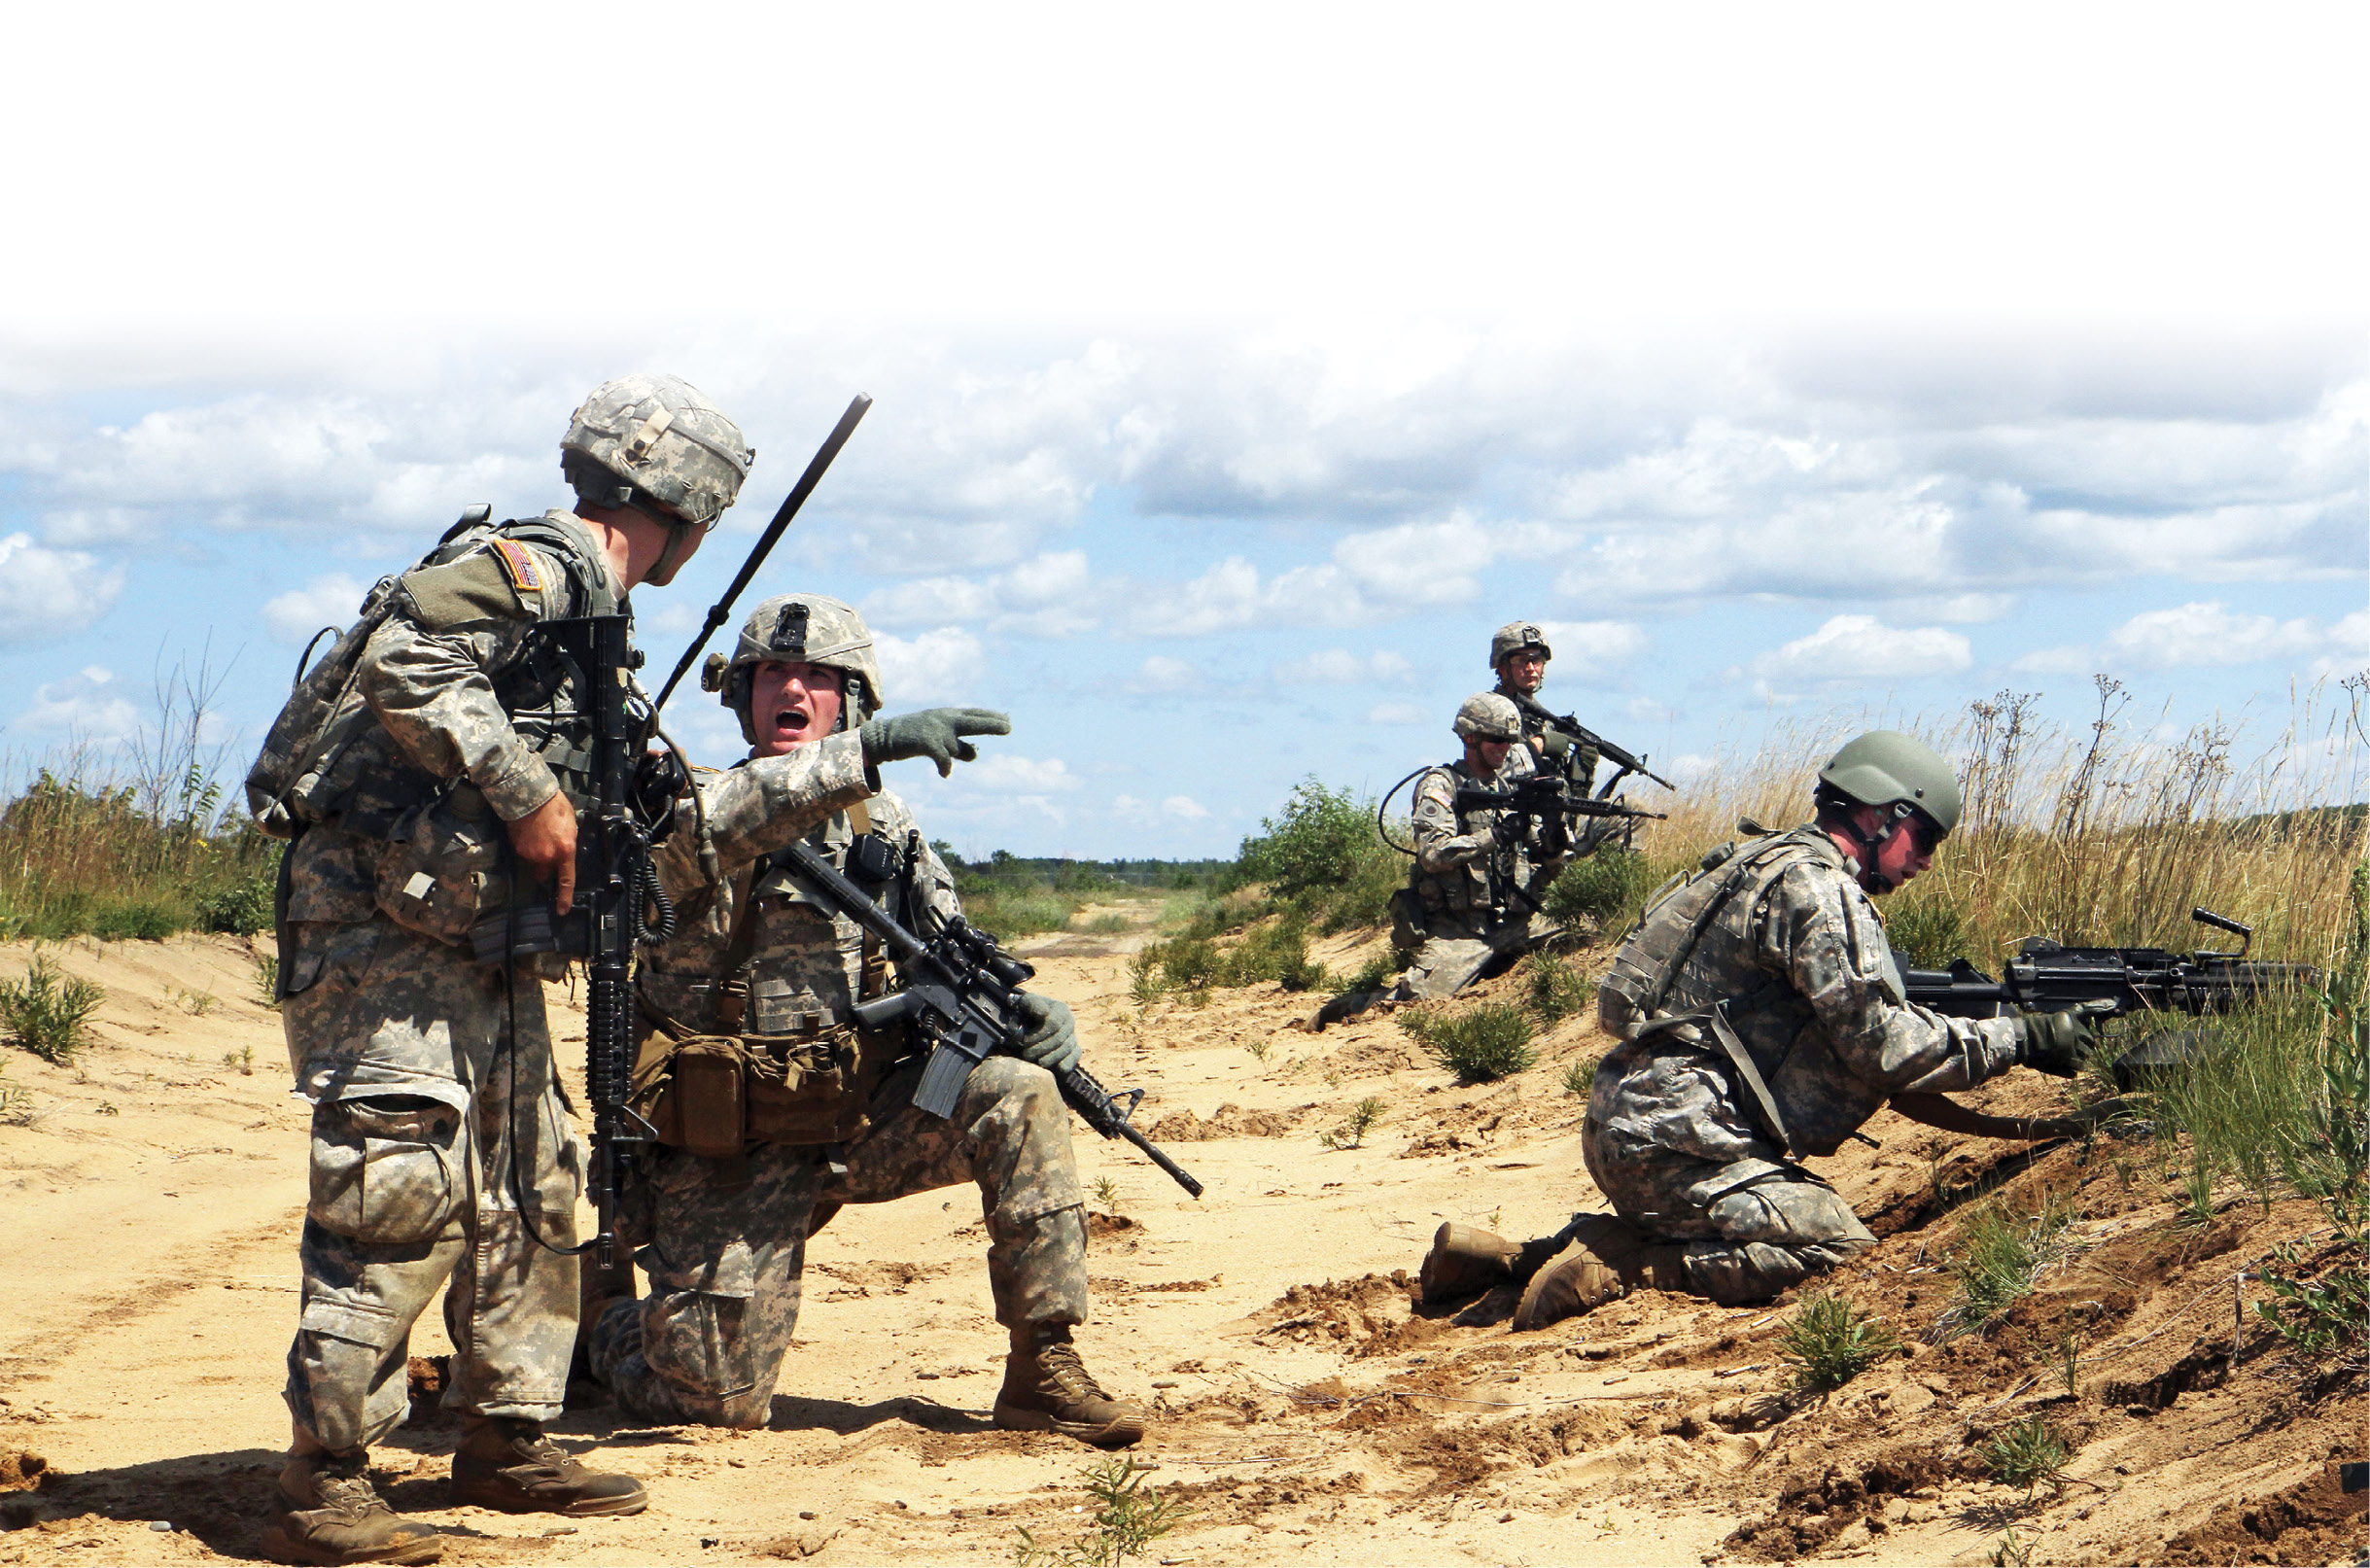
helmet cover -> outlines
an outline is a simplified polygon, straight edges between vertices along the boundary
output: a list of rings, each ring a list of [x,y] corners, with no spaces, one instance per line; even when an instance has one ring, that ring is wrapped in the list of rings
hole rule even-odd
[[[1493,637],[1490,649],[1489,668],[1497,672],[1510,654],[1535,645],[1546,658],[1552,659],[1552,652],[1544,636],[1543,629],[1534,622],[1514,622],[1501,627]]]
[[[872,635],[859,612],[843,601],[813,593],[771,596],[755,607],[742,628],[735,650],[728,661],[712,656],[702,684],[720,693],[720,703],[739,714],[745,738],[755,740],[749,712],[750,669],[763,662],[802,663],[836,669],[856,682],[843,681],[844,722],[852,728],[882,710],[884,697]]]
[[[677,377],[636,374],[614,379],[596,389],[574,413],[561,444],[563,455],[575,454],[639,490],[675,518],[696,525],[711,525],[733,502],[755,458],[738,427],[697,389]]]
[[[1514,742],[1522,738],[1519,714],[1512,701],[1493,691],[1468,697],[1458,710],[1451,728],[1460,739]]]

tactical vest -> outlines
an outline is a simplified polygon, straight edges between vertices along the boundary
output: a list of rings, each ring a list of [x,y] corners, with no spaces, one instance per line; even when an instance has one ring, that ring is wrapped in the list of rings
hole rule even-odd
[[[1506,918],[1511,904],[1518,904],[1514,891],[1524,885],[1532,868],[1520,850],[1492,847],[1486,854],[1438,873],[1425,870],[1419,857],[1411,866],[1407,891],[1423,915],[1446,913],[1484,922]],[[1470,777],[1459,764],[1446,764],[1428,771],[1416,786],[1418,793],[1437,777],[1446,777],[1452,801],[1458,787],[1505,788],[1531,769],[1516,761],[1516,753],[1510,749],[1509,763],[1492,782],[1484,784]],[[1457,813],[1454,820],[1458,836],[1488,833],[1499,812]]]
[[[494,549],[499,539],[538,545],[560,564],[569,587],[571,614],[614,614],[627,607],[587,533],[551,515],[489,525],[473,510],[404,575],[381,577],[366,595],[356,621],[337,638],[329,654],[298,676],[245,783],[250,811],[261,831],[291,839],[312,824],[333,820],[366,837],[385,838],[402,814],[446,784],[410,762],[382,731],[356,684],[365,646],[400,603],[408,601],[433,621],[458,620],[475,610],[501,614],[511,609],[472,584],[422,578],[420,575]],[[520,734],[554,769],[571,799],[580,805],[588,798],[589,724],[568,695],[566,675],[546,653],[532,652],[490,674],[497,697]],[[375,731],[387,744],[367,744]]]
[[[852,1141],[869,1129],[873,1093],[911,1044],[902,1025],[875,1031],[856,1025],[847,1009],[889,991],[892,974],[876,939],[816,899],[778,856],[767,856],[745,873],[719,977],[687,980],[645,970],[638,991],[639,1011],[646,1030],[633,1077],[633,1099],[663,1142],[708,1158],[737,1158],[749,1143],[823,1147]],[[810,908],[823,917],[836,962],[847,939],[857,940],[858,969],[850,996],[816,995],[766,972],[764,956],[755,952],[759,921],[792,906]],[[825,823],[817,846],[834,867],[865,884],[851,860],[864,858],[866,839],[881,844],[862,802]],[[901,902],[910,889],[910,874],[901,870],[884,890]],[[911,924],[905,909],[891,909],[902,923]]]
[[[1753,960],[1754,927],[1766,895],[1788,869],[1812,861],[1843,869],[1844,857],[1825,832],[1810,824],[1724,846],[1705,856],[1700,869],[1658,890],[1599,984],[1601,1019],[1626,1040],[1659,1034],[1675,1046],[1715,1048],[1734,1068],[1747,1103],[1742,1107],[1792,1153],[1797,1153],[1766,1083],[1784,1065],[1784,1055],[1751,1047],[1730,1024],[1731,1016],[1774,1011],[1785,1016],[1777,1028],[1754,1030],[1758,1038],[1795,1039],[1813,1012],[1784,977],[1768,973]]]

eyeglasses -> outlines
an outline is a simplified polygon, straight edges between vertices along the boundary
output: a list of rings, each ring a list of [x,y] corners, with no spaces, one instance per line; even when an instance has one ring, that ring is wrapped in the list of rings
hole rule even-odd
[[[1947,836],[1947,830],[1917,808],[1903,804],[1896,807],[1897,814],[1913,835],[1921,854],[1931,856]]]

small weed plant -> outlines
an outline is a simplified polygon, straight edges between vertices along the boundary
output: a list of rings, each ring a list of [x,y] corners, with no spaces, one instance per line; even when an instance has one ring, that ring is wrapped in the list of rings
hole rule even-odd
[[[1992,1568],[2031,1568],[2036,1542],[2021,1537],[2011,1524],[1992,1545],[1986,1559]]]
[[[1114,1211],[1120,1196],[1120,1192],[1115,1180],[1107,1175],[1098,1179],[1092,1191],[1095,1201],[1102,1205],[1105,1212]]]
[[[233,1052],[226,1052],[223,1058],[224,1066],[237,1071],[243,1075],[253,1075],[254,1046],[250,1043]]]
[[[1543,901],[1546,917],[1562,925],[1616,933],[1636,921],[1653,889],[1669,871],[1645,854],[1618,845],[1608,845],[1566,867],[1550,888]]]
[[[2293,1242],[2280,1246],[2261,1275],[2272,1296],[2252,1304],[2258,1317],[2310,1363],[2358,1372],[2370,1366],[2370,1269],[2366,1269],[2358,1240],[2341,1246],[2338,1264],[2316,1275],[2310,1272]]]
[[[1113,910],[1096,916],[1089,920],[1082,928],[1088,933],[1103,935],[1116,934],[1130,930],[1134,923],[1125,914]]]
[[[31,1093],[26,1087],[11,1083],[6,1080],[4,1063],[0,1063],[0,1125],[21,1126],[28,1125],[33,1119]]]
[[[219,1004],[219,998],[211,993],[199,993],[184,989],[178,989],[174,998],[181,1007],[194,1017],[205,1017],[212,1013]]]
[[[1485,1003],[1452,1015],[1433,1007],[1406,1008],[1395,1015],[1397,1022],[1425,1051],[1467,1085],[1496,1081],[1527,1069],[1536,1063],[1534,1023],[1521,1008],[1502,1003]]]
[[[9,1039],[52,1064],[69,1063],[87,1038],[87,1024],[106,996],[103,988],[91,982],[64,975],[49,958],[35,957],[21,981],[0,982],[0,1028],[6,1028]]]
[[[281,1006],[278,994],[279,971],[279,957],[275,954],[256,954],[254,960],[254,995],[259,1004],[275,1011]]]
[[[1528,958],[1524,986],[1524,1004],[1543,1027],[1551,1028],[1585,1009],[1594,1000],[1595,984],[1580,967],[1562,957],[1543,952]]]
[[[1340,1126],[1319,1133],[1320,1144],[1328,1150],[1347,1150],[1359,1147],[1365,1136],[1380,1120],[1384,1109],[1382,1101],[1377,1098],[1369,1097],[1359,1101]]]
[[[2071,1453],[2067,1444],[2042,1416],[2035,1415],[2004,1428],[1975,1446],[1976,1456],[2002,1483],[2022,1488],[2030,1500],[2037,1487],[2045,1483],[2057,1487],[2063,1485],[2063,1468]]]
[[[1401,964],[1396,955],[1388,950],[1368,958],[1342,985],[1340,994],[1378,992],[1390,986],[1400,971]]]
[[[1899,1335],[1838,1294],[1824,1291],[1808,1300],[1779,1337],[1779,1355],[1793,1368],[1793,1385],[1798,1393],[1821,1394],[1838,1388],[1900,1347]]]
[[[1958,1299],[1939,1320],[1949,1334],[1976,1330],[1991,1322],[2030,1290],[2039,1272],[2063,1254],[2063,1233],[2072,1215],[2068,1206],[2045,1195],[2039,1213],[2019,1216],[2004,1202],[1987,1203],[1970,1213],[1961,1227],[1958,1245],[1947,1265],[1958,1286]]]
[[[1083,1475],[1084,1485],[1095,1506],[1092,1532],[1063,1547],[1041,1545],[1028,1528],[1020,1526],[1013,1560],[1024,1568],[1117,1568],[1141,1554],[1193,1511],[1142,1482],[1152,1468],[1126,1456],[1090,1467]]]
[[[1570,1097],[1586,1099],[1590,1094],[1595,1073],[1602,1058],[1579,1058],[1566,1063],[1562,1069],[1558,1081],[1564,1093]]]

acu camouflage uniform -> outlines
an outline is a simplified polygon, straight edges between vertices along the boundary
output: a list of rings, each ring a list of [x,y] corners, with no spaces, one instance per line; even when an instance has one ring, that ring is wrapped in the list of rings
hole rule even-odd
[[[309,1198],[300,1244],[301,1308],[285,1385],[299,1449],[356,1450],[380,1439],[406,1413],[407,1336],[417,1316],[446,1282],[446,1327],[458,1351],[446,1403],[464,1412],[542,1422],[560,1414],[576,1314],[576,1263],[546,1248],[571,1246],[584,1162],[553,1065],[540,983],[471,961],[469,925],[509,898],[505,822],[540,808],[587,760],[567,690],[521,654],[531,627],[550,617],[626,611],[624,593],[589,531],[570,513],[559,511],[453,538],[422,567],[375,587],[355,636],[365,636],[331,729],[343,740],[297,790],[304,826],[284,858],[280,912],[282,1014],[297,1094],[313,1103]]]
[[[1904,1002],[1899,969],[1874,906],[1857,884],[1858,866],[1815,824],[1715,851],[1702,871],[1655,902],[1599,983],[1600,1023],[1621,1042],[1597,1067],[1584,1129],[1586,1167],[1621,1217],[1651,1237],[1683,1243],[1690,1286],[1724,1304],[1767,1299],[1875,1240],[1838,1194],[1797,1162],[1832,1153],[1897,1093],[1961,1090],[1995,1076],[2018,1061],[2015,1021],[1951,1019]]]
[[[1008,1327],[1083,1323],[1087,1310],[1083,1197],[1076,1181],[1066,1107],[1050,1071],[1007,1056],[993,1056],[974,1069],[952,1117],[941,1121],[910,1104],[922,1062],[895,1062],[905,1037],[872,1038],[853,1030],[852,1007],[888,990],[887,962],[854,923],[818,906],[769,855],[798,834],[779,829],[750,787],[769,768],[855,742],[841,735],[779,757],[752,760],[701,786],[723,864],[741,863],[713,897],[700,886],[680,833],[662,850],[661,872],[682,895],[678,938],[646,958],[642,980],[649,1008],[692,1034],[735,1033],[724,978],[747,974],[746,1026],[751,1032],[853,1035],[858,1082],[871,1081],[839,1143],[749,1142],[738,1156],[712,1159],[680,1147],[659,1147],[644,1167],[639,1262],[651,1280],[647,1298],[611,1305],[590,1331],[587,1358],[626,1412],[649,1421],[761,1427],[798,1317],[806,1238],[846,1203],[870,1203],[972,1181],[981,1189],[996,1318]],[[917,851],[903,889],[891,885],[881,896],[891,914],[911,928],[921,904],[952,917],[959,908],[947,868],[914,832],[910,812],[892,793],[882,792],[861,809],[870,830]],[[840,814],[806,838],[842,869],[860,824]],[[731,932],[747,905],[749,962],[734,962]],[[644,1073],[668,1048],[645,1018]]]
[[[1516,744],[1494,777],[1477,777],[1462,759],[1429,770],[1418,783],[1413,796],[1412,822],[1416,853],[1408,887],[1400,893],[1392,942],[1410,961],[1398,988],[1403,998],[1424,1000],[1449,997],[1472,982],[1494,958],[1520,954],[1536,940],[1533,924],[1536,904],[1564,862],[1559,857],[1534,862],[1528,838],[1508,849],[1498,845],[1491,830],[1502,814],[1488,811],[1459,815],[1453,801],[1460,786],[1504,790],[1534,772],[1527,748]]]

